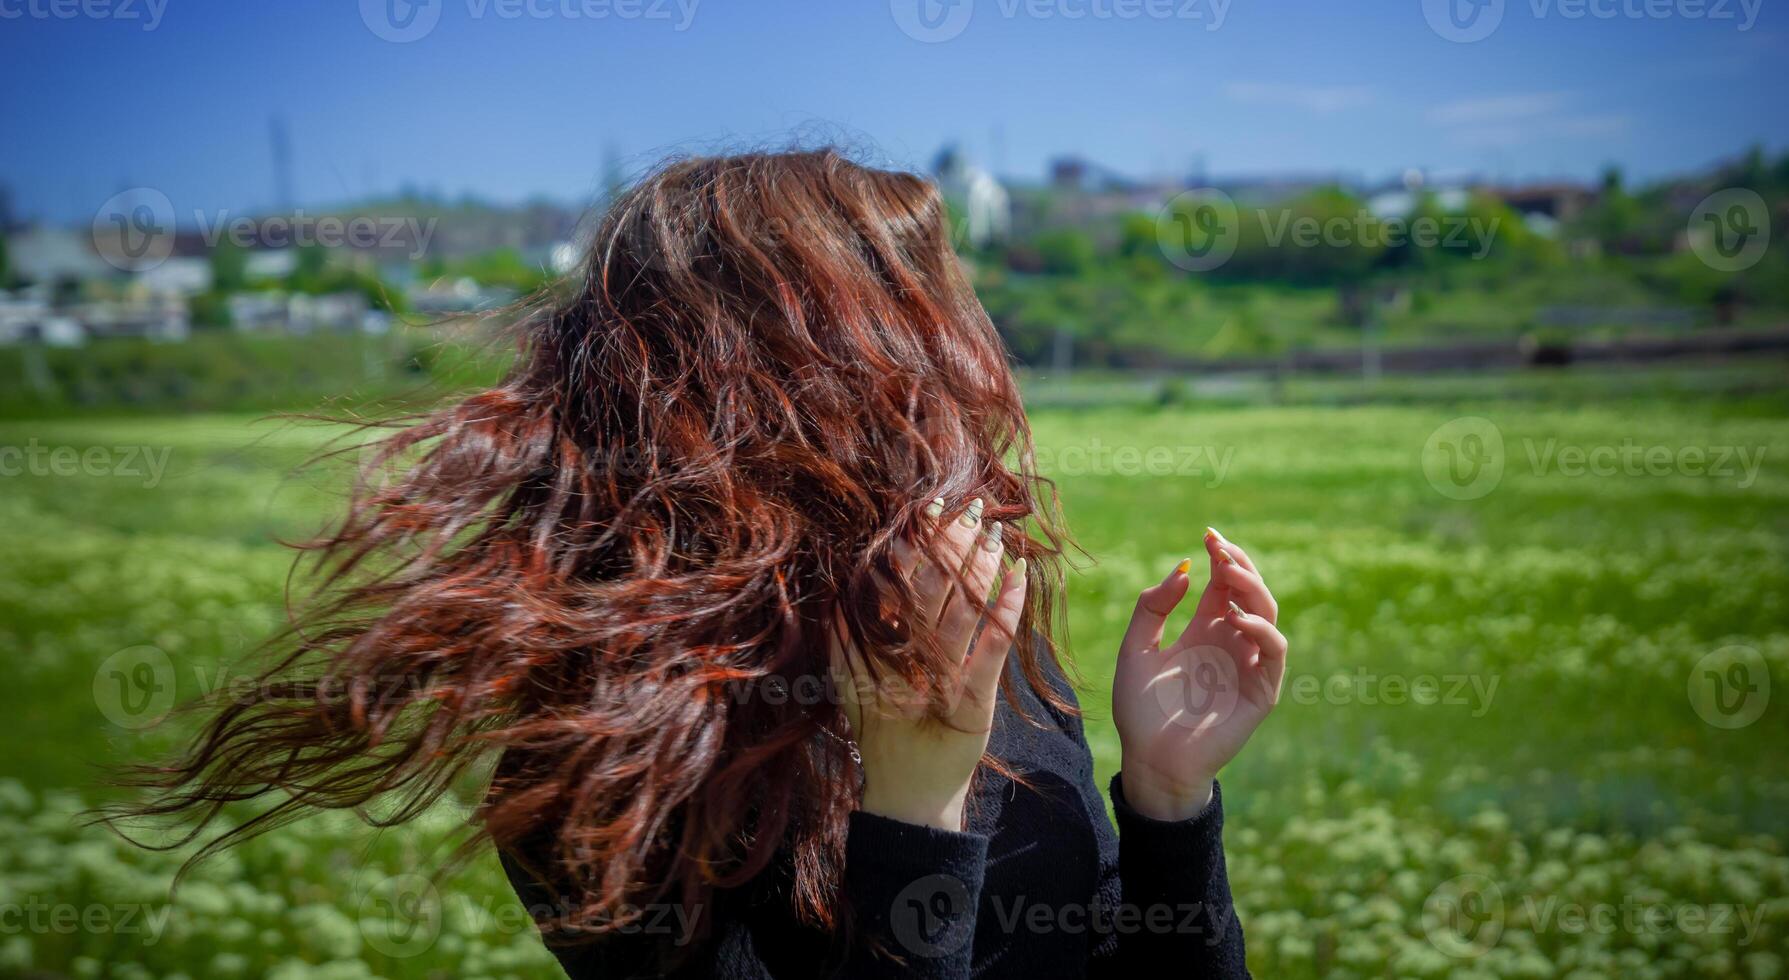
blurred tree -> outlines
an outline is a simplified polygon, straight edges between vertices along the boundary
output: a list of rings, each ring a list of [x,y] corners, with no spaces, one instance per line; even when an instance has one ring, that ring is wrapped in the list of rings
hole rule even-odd
[[[214,329],[230,327],[232,323],[227,294],[216,287],[214,282],[214,288],[210,291],[193,296],[188,302],[192,326],[203,329]]]
[[[1160,260],[1162,256],[1156,232],[1156,222],[1149,215],[1133,212],[1121,216],[1118,252],[1123,257],[1150,257]]]
[[[1604,171],[1598,201],[1585,212],[1581,224],[1606,253],[1626,254],[1638,251],[1638,233],[1642,219],[1642,210],[1638,202],[1625,191],[1622,171],[1618,167],[1610,166]]]
[[[1274,279],[1310,285],[1332,284],[1364,278],[1387,247],[1385,229],[1359,199],[1338,187],[1323,188],[1273,206],[1243,211],[1235,254],[1213,274],[1244,279]]]
[[[1078,276],[1089,272],[1094,266],[1097,255],[1092,239],[1085,233],[1078,230],[1065,228],[1049,231],[1037,236],[1033,243],[1041,257],[1044,272],[1053,275]]]
[[[246,250],[226,237],[212,251],[209,258],[212,277],[212,291],[225,294],[240,291],[246,286],[248,256]]]
[[[483,285],[512,289],[520,293],[531,293],[547,284],[553,278],[547,270],[529,263],[515,249],[498,249],[469,257],[447,267],[446,274],[468,277]]]

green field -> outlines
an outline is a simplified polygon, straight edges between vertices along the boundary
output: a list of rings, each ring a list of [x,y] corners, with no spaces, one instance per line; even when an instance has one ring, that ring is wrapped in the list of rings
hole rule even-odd
[[[1319,385],[1279,408],[1197,399],[1167,408],[1037,397],[1040,458],[1059,485],[1072,529],[1094,561],[1070,582],[1069,625],[1102,781],[1118,764],[1103,688],[1137,589],[1162,577],[1211,524],[1252,551],[1279,597],[1293,656],[1283,704],[1224,778],[1231,875],[1256,974],[1264,977],[1496,976],[1784,976],[1789,948],[1789,411],[1779,362],[1707,386],[1647,375],[1496,386],[1406,385],[1364,405],[1354,392]],[[195,697],[278,624],[289,556],[271,538],[315,529],[339,493],[328,474],[294,472],[325,433],[233,415],[0,422],[0,447],[77,450],[80,464],[0,475],[0,641],[14,665],[0,689],[0,839],[0,976],[163,977],[534,977],[553,970],[488,859],[428,892],[421,878],[464,813],[449,806],[415,826],[372,834],[347,816],[309,821],[200,866],[168,905],[168,881],[180,855],[137,852],[71,817],[100,798],[94,764],[142,758],[180,737],[179,725],[135,731],[169,697]],[[1437,452],[1486,433],[1497,436],[1500,480],[1453,481]]]

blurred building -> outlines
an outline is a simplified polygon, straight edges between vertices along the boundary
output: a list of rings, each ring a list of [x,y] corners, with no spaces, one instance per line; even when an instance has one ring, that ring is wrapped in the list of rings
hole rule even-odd
[[[993,175],[971,163],[956,145],[947,145],[934,161],[934,177],[942,195],[958,211],[963,228],[952,228],[953,235],[978,248],[1007,240],[1012,233],[1012,201],[1007,191]]]
[[[13,276],[31,282],[48,284],[80,282],[116,276],[119,270],[105,262],[95,251],[89,234],[77,230],[44,226],[23,230],[7,236],[7,254]]]

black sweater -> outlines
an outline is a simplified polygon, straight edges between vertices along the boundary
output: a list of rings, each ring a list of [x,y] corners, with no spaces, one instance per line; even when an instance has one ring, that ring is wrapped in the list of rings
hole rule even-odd
[[[1092,776],[1092,760],[1079,718],[1051,709],[1020,679],[1015,688],[1031,717],[1049,725],[1044,730],[1028,723],[1002,701],[989,742],[993,754],[1023,773],[1029,786],[987,772],[977,777],[965,832],[945,832],[860,812],[850,815],[844,883],[856,937],[841,966],[829,938],[797,923],[774,887],[742,889],[715,897],[714,935],[678,963],[676,976],[726,978],[858,977],[983,978],[1008,977],[1247,977],[1242,930],[1232,907],[1221,840],[1222,810],[1217,788],[1206,811],[1184,822],[1158,822],[1135,812],[1123,800],[1120,774],[1110,785],[1118,825],[1115,832]],[[594,944],[559,946],[553,950],[571,979],[654,976],[677,922],[670,916],[628,935],[611,935]],[[525,906],[545,906],[549,893],[507,854],[503,866]],[[1073,689],[1057,674],[1050,679],[1071,700]],[[786,877],[787,869],[772,869],[763,878]]]

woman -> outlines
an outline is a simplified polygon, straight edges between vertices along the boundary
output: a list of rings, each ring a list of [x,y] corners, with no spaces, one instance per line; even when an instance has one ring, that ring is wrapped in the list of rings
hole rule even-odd
[[[1226,884],[1216,777],[1276,702],[1287,655],[1274,601],[1246,551],[1208,531],[1209,580],[1185,633],[1164,644],[1164,620],[1189,590],[1190,558],[1140,596],[1112,686],[1124,766],[1111,785],[1116,835],[1097,789],[1078,711],[1052,642],[1063,548],[1051,487],[1033,472],[1030,434],[1001,343],[953,255],[941,199],[927,182],[820,152],[746,155],[671,163],[609,206],[580,279],[520,324],[520,358],[505,382],[389,436],[372,454],[390,479],[363,481],[340,528],[318,544],[330,596],[250,696],[225,703],[185,759],[142,775],[164,792],[142,812],[216,814],[224,804],[280,789],[283,801],[218,845],[317,807],[356,807],[397,796],[407,818],[482,761],[498,758],[478,821],[570,976],[905,976],[1244,975],[1243,943]]]

